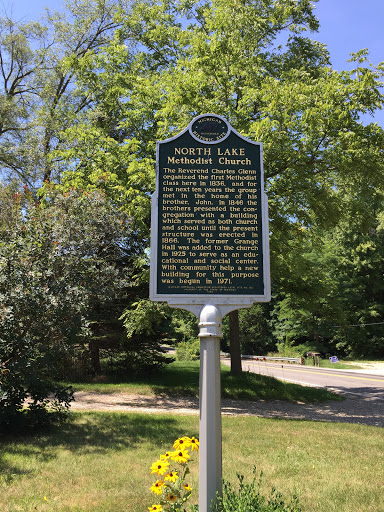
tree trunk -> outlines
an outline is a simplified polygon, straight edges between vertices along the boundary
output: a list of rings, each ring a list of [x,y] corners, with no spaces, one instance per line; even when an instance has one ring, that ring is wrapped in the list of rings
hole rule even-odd
[[[231,366],[231,374],[235,375],[239,375],[242,371],[241,360],[241,353],[239,335],[239,322],[238,309],[229,313],[230,335],[230,344]]]
[[[94,371],[96,375],[100,375],[102,370],[101,371],[100,356],[100,350],[98,342],[94,340],[90,340],[89,343],[89,349],[92,366]]]

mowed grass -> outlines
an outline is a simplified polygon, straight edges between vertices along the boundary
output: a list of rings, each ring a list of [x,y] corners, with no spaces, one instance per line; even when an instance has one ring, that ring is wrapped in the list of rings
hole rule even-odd
[[[130,381],[126,378],[109,376],[105,376],[103,382],[68,382],[67,385],[71,385],[75,391],[82,391],[104,393],[134,393],[146,395],[191,396],[197,397],[199,393],[199,361],[190,362],[176,361],[167,366],[160,372],[141,380]],[[324,389],[302,386],[290,383],[286,383],[270,377],[245,372],[239,376],[231,376],[229,367],[222,365],[221,370],[222,397],[227,398],[253,400],[285,400],[299,402],[320,402],[333,399],[338,400],[342,398]]]
[[[0,511],[5,512],[92,512],[145,512],[157,499],[148,491],[155,478],[149,474],[149,467],[159,455],[169,449],[176,438],[184,434],[198,436],[198,416],[187,417],[156,414],[106,413],[75,413],[70,422],[56,428],[52,433],[28,438],[2,440],[0,455]],[[236,483],[236,471],[244,474],[247,481],[251,479],[254,465],[263,473],[262,491],[269,495],[272,485],[289,501],[294,494],[298,495],[303,512],[383,512],[384,500],[383,432],[382,428],[347,424],[284,420],[249,417],[223,417],[223,477]],[[196,456],[190,466],[192,470],[190,484],[194,489],[194,503],[198,495],[198,461]]]

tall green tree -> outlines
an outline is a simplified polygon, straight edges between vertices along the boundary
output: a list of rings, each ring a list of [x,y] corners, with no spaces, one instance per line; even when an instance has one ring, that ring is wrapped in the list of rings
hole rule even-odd
[[[295,256],[296,264],[288,263],[293,271],[287,275],[285,285],[276,298],[274,328],[281,347],[294,349],[299,344],[307,344],[307,348],[330,354],[359,357],[365,356],[382,357],[384,340],[383,279],[384,264],[383,229],[380,220],[384,206],[383,195],[379,188],[361,189],[354,182],[353,189],[340,199],[346,213],[330,231],[320,228],[310,228],[303,233],[302,243],[303,251]]]
[[[68,3],[69,15],[49,15],[47,24],[18,25],[5,18],[1,28],[2,84],[2,170],[18,175],[25,182],[59,180],[64,190],[73,186],[88,189],[104,189],[116,204],[130,212],[144,235],[148,236],[149,196],[154,187],[154,141],[175,134],[197,114],[212,111],[226,116],[241,133],[264,143],[265,165],[271,217],[273,274],[280,291],[288,290],[293,281],[288,276],[298,274],[302,262],[294,255],[302,252],[300,232],[307,227],[313,237],[318,229],[334,226],[347,209],[343,203],[351,186],[368,190],[382,185],[383,175],[382,161],[383,131],[376,125],[360,125],[359,116],[383,106],[379,87],[383,68],[368,65],[366,52],[362,51],[352,57],[357,66],[354,71],[337,73],[329,66],[329,56],[324,46],[305,37],[305,30],[316,30],[318,25],[311,2],[304,0],[255,1],[167,2],[141,1],[128,6],[127,2],[82,0]]]
[[[373,113],[384,104],[380,90],[384,67],[370,65],[366,50],[352,55],[355,70],[339,72],[332,69],[325,46],[305,36],[305,31],[315,31],[318,26],[312,2],[287,0],[267,1],[213,0],[209,2],[189,1],[137,2],[114,35],[113,41],[96,54],[90,53],[70,60],[77,77],[78,94],[92,99],[84,119],[61,134],[63,142],[56,157],[70,168],[60,178],[63,188],[78,186],[91,189],[101,187],[136,218],[145,234],[148,227],[150,193],[154,188],[155,140],[171,136],[183,129],[198,113],[213,112],[224,115],[239,132],[264,144],[264,162],[267,192],[269,197],[273,283],[278,292],[290,286],[289,275],[300,272],[301,235],[303,228],[315,237],[315,228],[330,229],[346,212],[343,202],[347,195],[337,193],[353,186],[367,189],[383,186],[383,163],[384,131],[375,124],[364,125],[359,121],[362,114]]]
[[[16,22],[5,14],[0,19],[0,167],[3,177],[16,177],[30,187],[41,186],[43,182],[57,177],[62,169],[59,160],[52,159],[52,152],[61,146],[60,132],[79,122],[83,111],[87,108],[90,98],[84,93],[79,94],[74,88],[75,78],[74,70],[65,65],[68,59],[81,58],[91,52],[95,52],[113,38],[113,35],[119,24],[115,17],[120,10],[129,11],[129,0],[67,0],[64,12],[47,12],[44,20],[26,23]]]
[[[348,204],[351,211],[350,217],[342,222],[334,232],[328,235],[333,241],[336,246],[334,265],[335,272],[338,276],[338,292],[344,313],[339,323],[332,333],[332,345],[343,354],[360,357],[382,358],[384,354],[384,233],[380,220],[384,209],[384,193],[379,190],[371,190],[369,197],[354,193],[348,197]]]

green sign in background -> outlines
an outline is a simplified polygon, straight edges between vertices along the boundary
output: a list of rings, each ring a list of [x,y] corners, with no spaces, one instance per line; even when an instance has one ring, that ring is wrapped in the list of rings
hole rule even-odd
[[[194,138],[188,130],[173,139],[158,144],[158,179],[157,294],[216,295],[264,295],[263,268],[261,182],[261,163],[260,146],[239,136],[228,128],[226,135],[223,121],[219,121],[215,137],[215,119],[210,118],[204,125],[203,120],[192,126]]]

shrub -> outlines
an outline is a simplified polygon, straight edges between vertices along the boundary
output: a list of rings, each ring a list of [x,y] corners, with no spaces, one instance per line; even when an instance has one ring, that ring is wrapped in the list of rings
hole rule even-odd
[[[2,364],[0,375],[0,432],[16,434],[40,429],[66,419],[70,403],[73,399],[73,393],[71,388],[61,386],[47,379],[45,364],[41,364],[35,359],[40,359],[39,354],[32,346],[28,352],[21,355],[20,359],[16,361],[12,359]]]
[[[53,189],[46,197],[44,204],[36,203],[31,192],[26,187],[23,193],[13,193],[12,214],[8,217],[7,229],[0,229],[0,430],[7,430],[37,427],[62,417],[68,408],[72,397],[71,390],[56,385],[58,364],[68,356],[68,347],[82,340],[89,331],[87,315],[92,305],[113,298],[126,281],[125,269],[116,268],[116,256],[123,239],[130,231],[127,219],[120,218],[114,207],[99,193],[79,193],[73,190],[65,194],[56,194]]]
[[[319,343],[311,342],[298,344],[288,343],[281,343],[277,344],[278,354],[284,357],[300,357],[305,356],[307,352],[319,352],[323,354],[327,352],[325,347],[322,343],[318,342]]]
[[[176,347],[176,360],[183,361],[194,361],[200,359],[200,341],[197,337],[196,339],[190,341],[180,342]]]
[[[244,477],[238,474],[239,483],[239,487],[236,491],[229,482],[224,482],[223,491],[223,496],[217,498],[217,503],[211,506],[212,512],[300,512],[297,498],[294,498],[292,502],[287,505],[284,501],[282,495],[273,489],[267,498],[261,492],[262,473],[258,480],[255,475],[252,481],[248,484],[244,483]],[[257,472],[254,468],[254,474]]]
[[[142,375],[160,368],[166,364],[172,362],[173,359],[165,356],[161,347],[172,312],[171,308],[161,303],[156,303],[144,299],[132,304],[131,308],[125,310],[120,318],[122,321],[127,333],[127,339],[123,342],[121,347],[123,351],[115,360],[112,365],[125,371],[129,371],[131,375]]]
[[[178,309],[172,309],[172,315],[171,322],[169,326],[169,336],[173,338],[176,342],[176,343],[180,342],[191,341],[195,340],[199,332],[198,321],[195,315],[190,312],[184,310]]]
[[[115,375],[129,375],[130,379],[134,379],[143,376],[147,377],[175,360],[161,353],[158,342],[149,338],[141,337],[127,339],[122,343],[121,350],[110,350],[106,359],[106,372]]]

